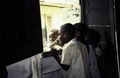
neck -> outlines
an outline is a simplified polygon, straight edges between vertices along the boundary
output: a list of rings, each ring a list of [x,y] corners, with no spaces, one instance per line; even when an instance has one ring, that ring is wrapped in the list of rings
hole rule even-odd
[[[63,45],[62,46],[67,43],[71,40],[73,39],[73,37],[71,38],[67,38]]]
[[[85,39],[83,38],[77,38],[77,40],[84,44],[85,43]]]

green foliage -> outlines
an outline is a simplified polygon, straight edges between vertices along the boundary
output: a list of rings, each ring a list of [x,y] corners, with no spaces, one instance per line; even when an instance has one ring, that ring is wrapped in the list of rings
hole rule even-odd
[[[72,8],[64,8],[62,12],[65,13],[63,15],[65,16],[63,16],[64,20],[80,20],[80,15],[81,11],[80,13],[80,7],[73,6]]]

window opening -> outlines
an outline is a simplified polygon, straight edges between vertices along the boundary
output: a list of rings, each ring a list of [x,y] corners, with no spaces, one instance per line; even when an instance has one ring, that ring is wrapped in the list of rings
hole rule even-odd
[[[48,38],[48,33],[51,28],[55,28],[59,30],[60,26],[65,23],[70,23],[75,24],[73,23],[81,22],[81,10],[79,2],[79,0],[40,0],[40,12],[41,16],[42,28],[43,44],[43,50],[44,52],[47,51],[47,43],[49,39]]]

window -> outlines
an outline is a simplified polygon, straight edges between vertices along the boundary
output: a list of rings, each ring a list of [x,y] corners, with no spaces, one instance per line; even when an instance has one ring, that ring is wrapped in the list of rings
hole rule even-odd
[[[81,22],[81,9],[79,4],[79,0],[40,0],[40,12],[41,16],[42,28],[43,44],[43,51],[46,51],[47,44],[48,38],[48,33],[51,27],[52,28],[57,28],[59,31],[60,26],[65,23],[70,23],[75,24],[73,23]]]

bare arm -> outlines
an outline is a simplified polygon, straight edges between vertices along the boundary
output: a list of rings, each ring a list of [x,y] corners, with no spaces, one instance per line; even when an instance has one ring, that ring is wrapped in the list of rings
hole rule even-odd
[[[61,60],[57,53],[55,49],[50,51],[52,52],[51,53],[54,58],[55,58],[58,63],[65,71],[69,70],[70,66],[70,65],[61,64]]]

